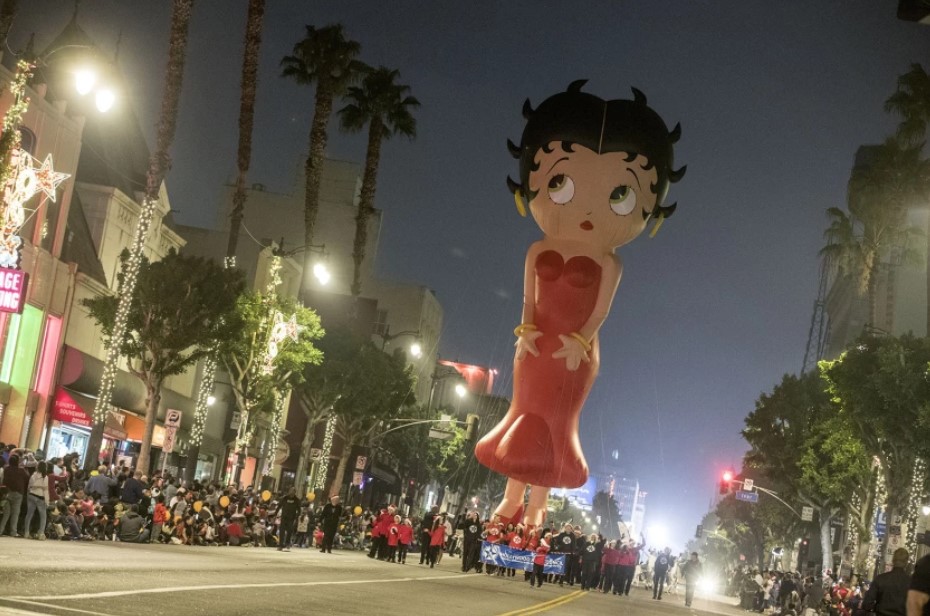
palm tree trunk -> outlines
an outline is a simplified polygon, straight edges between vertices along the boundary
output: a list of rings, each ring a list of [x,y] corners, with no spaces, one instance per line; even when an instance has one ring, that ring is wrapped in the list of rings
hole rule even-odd
[[[315,224],[319,206],[320,181],[327,140],[327,129],[333,105],[333,94],[325,81],[317,84],[314,115],[311,127],[309,143],[309,151],[305,166],[305,203],[304,266],[299,288],[299,297],[306,303],[307,280],[313,265],[313,253],[309,248],[313,243]]]
[[[926,297],[927,301],[926,308],[927,312],[926,319],[926,326],[925,335],[930,337],[930,213],[928,213],[927,224],[927,251],[926,258],[927,262],[926,275],[927,280]]]
[[[304,494],[304,490],[308,477],[308,465],[310,457],[310,452],[315,434],[315,424],[311,426],[308,415],[297,465],[295,484],[298,495]]]
[[[136,465],[136,470],[140,470],[147,475],[149,474],[151,447],[156,417],[161,397],[161,389],[162,383],[161,379],[157,379],[147,385],[147,394],[144,429],[140,452]]]
[[[885,302],[885,319],[883,325],[884,330],[893,335],[894,331],[895,321],[896,285],[896,276],[897,272],[896,257],[896,251],[893,249],[890,261],[887,266]]]
[[[265,0],[249,0],[242,73],[239,124],[239,140],[238,144],[236,189],[233,199],[234,207],[231,216],[231,224],[226,256],[228,265],[234,263],[240,228],[243,217],[246,198],[246,178],[250,165],[254,111],[257,83],[257,74]]]
[[[168,60],[165,81],[165,86],[157,131],[156,149],[150,159],[145,194],[136,228],[132,240],[129,259],[124,282],[121,288],[117,315],[107,349],[103,374],[116,374],[120,357],[119,343],[125,336],[128,320],[120,315],[128,315],[134,297],[139,267],[147,243],[152,220],[154,216],[161,186],[170,166],[169,150],[174,140],[186,54],[186,50],[193,0],[173,0]],[[103,424],[110,407],[115,379],[102,381],[94,413],[95,424]],[[93,437],[88,443],[87,456],[88,464],[99,456],[101,440]],[[102,438],[102,429],[92,431],[92,437],[99,433]],[[148,452],[144,450],[143,455],[148,456]],[[152,435],[149,431],[149,444]]]
[[[366,157],[366,162],[360,194],[353,251],[354,273],[352,287],[352,295],[357,297],[361,294],[362,277],[361,270],[365,255],[365,250],[367,242],[368,220],[373,211],[373,207],[377,181],[377,174],[380,157],[380,149],[383,137],[384,126],[379,118],[374,118],[371,122],[369,129],[369,136]]]
[[[867,328],[872,328],[876,327],[875,318],[876,320],[877,304],[877,290],[876,273],[873,269],[869,279],[867,288],[868,310],[868,317]]]
[[[0,43],[5,49],[9,31],[18,9],[18,0],[4,0],[0,6]]]

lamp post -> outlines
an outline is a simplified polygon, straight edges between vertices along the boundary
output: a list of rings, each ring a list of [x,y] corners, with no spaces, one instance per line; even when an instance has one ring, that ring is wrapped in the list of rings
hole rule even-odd
[[[412,336],[414,340],[408,349],[412,357],[417,358],[422,357],[422,346],[420,342],[421,336],[420,330],[407,330],[399,332],[395,334],[390,333],[390,326],[386,324],[384,332],[374,332],[376,336],[380,337],[382,341],[381,350],[385,352],[387,343],[403,336]]]

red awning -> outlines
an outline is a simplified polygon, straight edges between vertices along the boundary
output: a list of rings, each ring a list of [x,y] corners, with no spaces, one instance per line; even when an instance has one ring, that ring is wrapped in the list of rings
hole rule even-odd
[[[73,396],[63,388],[59,387],[56,393],[53,404],[52,413],[52,419],[65,423],[69,423],[88,428],[92,425],[91,417],[92,413],[92,407],[87,403],[90,399],[83,399],[84,405],[80,404],[74,397],[83,398],[83,396]]]

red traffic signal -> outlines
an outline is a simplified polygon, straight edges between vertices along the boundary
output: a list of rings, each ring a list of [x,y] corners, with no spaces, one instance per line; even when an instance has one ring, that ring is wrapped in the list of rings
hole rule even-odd
[[[722,479],[723,481],[728,482],[732,481],[734,477],[734,473],[730,470],[727,470],[723,472]]]

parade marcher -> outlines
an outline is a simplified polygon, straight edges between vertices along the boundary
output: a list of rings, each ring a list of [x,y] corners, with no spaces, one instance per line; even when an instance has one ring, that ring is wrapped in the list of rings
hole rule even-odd
[[[533,561],[533,575],[530,579],[531,588],[535,584],[536,587],[541,587],[544,579],[544,570],[546,559],[550,549],[550,543],[552,540],[552,534],[547,532],[544,537],[540,539],[535,551],[535,555]]]
[[[430,568],[433,568],[438,561],[441,554],[442,548],[445,542],[446,532],[443,516],[437,516],[434,520],[433,527],[430,538],[428,555]]]
[[[671,549],[666,547],[664,551],[658,554],[654,566],[653,593],[653,599],[661,600],[668,573],[674,564],[674,559],[671,555]]]
[[[911,578],[905,571],[910,556],[908,550],[904,548],[898,548],[892,555],[892,570],[881,574],[875,577],[866,593],[861,606],[863,612],[876,614],[878,616],[904,616],[907,612],[907,599]]]
[[[574,552],[575,537],[573,528],[570,523],[566,523],[563,528],[563,531],[556,536],[551,547],[551,552],[565,554],[565,571],[563,575],[558,576],[558,582],[561,587],[564,583],[567,579],[570,585],[573,585],[572,577],[573,571],[571,563]]]
[[[420,544],[421,548],[420,555],[420,565],[424,564],[427,560],[428,556],[431,534],[434,520],[439,512],[439,505],[434,505],[422,518],[420,532]],[[374,538],[374,534],[371,536]]]
[[[388,534],[390,526],[394,523],[395,507],[390,505],[378,516],[378,522],[380,530],[380,535],[379,544],[377,548],[377,559],[386,561],[388,552]]]
[[[698,581],[704,572],[697,552],[692,552],[689,560],[682,566],[682,573],[685,579],[686,588],[685,597],[685,606],[690,607],[692,602]]]
[[[286,496],[282,498],[279,504],[279,509],[281,513],[281,521],[279,527],[279,536],[278,551],[289,551],[290,547],[294,540],[294,530],[296,525],[301,503],[300,499],[296,496],[296,487],[291,486]]]
[[[386,561],[394,563],[397,563],[397,553],[400,536],[401,517],[395,514],[394,519],[388,528],[387,537],[387,543],[388,549]]]
[[[628,596],[635,574],[635,570],[639,557],[638,546],[624,544],[620,550],[617,567],[618,573],[618,586],[617,590],[618,594]]]
[[[582,590],[590,590],[596,587],[596,580],[601,558],[603,544],[601,543],[597,534],[592,533],[588,538],[586,544],[581,551],[581,586]]]
[[[413,540],[413,527],[410,519],[406,518],[399,528],[398,547],[398,561],[402,564],[406,564],[406,557],[409,547]]]
[[[480,552],[481,537],[480,539],[481,529],[477,512],[470,512],[466,515],[463,525],[462,571],[466,572],[477,566]]]
[[[602,551],[601,570],[601,583],[600,588],[603,593],[613,592],[613,594],[619,594],[619,590],[615,585],[617,578],[617,570],[620,560],[620,551],[617,547],[617,542],[613,542],[608,546],[604,547]]]
[[[323,534],[323,540],[320,552],[332,553],[333,541],[338,530],[339,522],[343,514],[343,509],[338,495],[333,495],[330,499],[330,503],[324,506],[321,515],[321,523]]]

